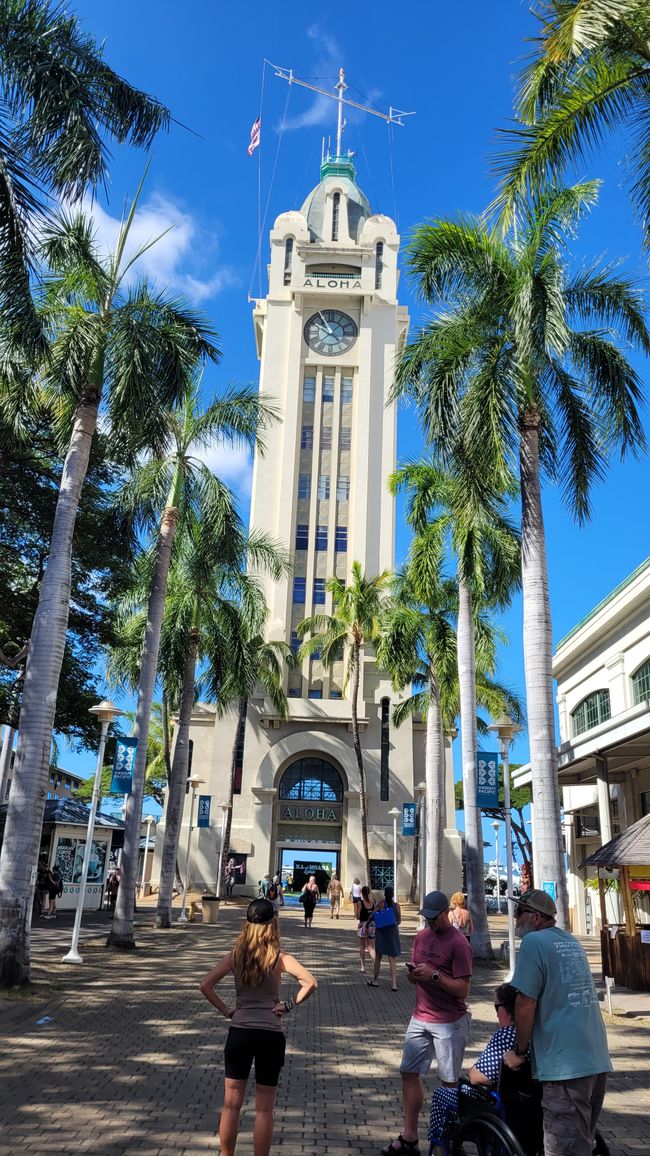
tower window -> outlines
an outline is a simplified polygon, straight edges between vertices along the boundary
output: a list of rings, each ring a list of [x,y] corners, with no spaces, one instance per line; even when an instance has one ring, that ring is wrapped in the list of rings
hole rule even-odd
[[[336,242],[339,238],[340,197],[340,192],[335,192],[333,196],[332,219],[332,240]]]
[[[296,687],[288,687],[288,698],[301,698],[301,693],[300,688]]]
[[[325,579],[318,578],[314,580],[313,591],[313,601],[315,605],[324,605],[326,596]]]
[[[303,382],[303,402],[315,402],[316,386],[316,377],[313,375],[305,375]]]
[[[310,495],[311,476],[308,474],[300,474],[298,484],[298,499],[309,499]]]
[[[309,698],[311,699],[318,700],[322,699],[322,687],[314,687],[309,689]]]
[[[573,735],[577,736],[594,727],[606,721],[611,717],[610,706],[610,696],[608,688],[593,693],[583,700],[571,714]]]
[[[650,660],[648,660],[638,669],[632,677],[632,683],[634,704],[636,705],[645,701],[650,698]]]
[[[300,604],[300,603],[304,604],[306,600],[306,577],[295,576],[293,584],[293,602]]]
[[[301,436],[300,449],[311,449],[313,446],[313,426],[309,425],[303,425],[301,429]]]
[[[238,723],[237,740],[235,755],[234,776],[234,794],[242,794],[242,788],[243,768],[246,725],[246,710],[243,709]]]
[[[390,700],[384,696],[381,701],[380,761],[380,801],[389,801],[389,760],[390,738]]]
[[[331,449],[332,443],[332,426],[323,426],[321,430],[321,447],[323,450],[327,450]]]
[[[347,552],[347,526],[336,526],[335,535],[335,552]]]
[[[350,450],[351,446],[351,428],[346,426],[341,428],[339,442],[339,448],[342,450]]]
[[[290,647],[293,653],[293,654],[297,654],[300,647],[300,640],[297,631],[292,631],[291,636]]]
[[[336,491],[337,500],[341,501],[345,501],[349,500],[350,488],[350,481],[348,476],[339,476],[337,483],[337,493]]]
[[[334,391],[335,381],[334,376],[324,375],[323,380],[323,402],[334,402]]]
[[[328,500],[330,496],[330,475],[320,475],[318,482],[318,498],[321,500]]]
[[[338,700],[342,699],[342,691],[339,689],[330,689],[330,693],[329,695],[330,699]]]
[[[383,242],[379,241],[376,245],[375,258],[375,289],[382,289],[383,260]]]
[[[351,376],[342,376],[341,381],[341,403],[351,403],[353,399],[353,377]]]
[[[308,547],[308,524],[298,524],[296,527],[296,535],[295,546],[296,550],[306,550]]]
[[[328,530],[327,525],[317,525],[316,532],[315,547],[317,551],[327,551],[328,535]]]
[[[284,285],[290,285],[291,281],[292,265],[293,249],[294,243],[293,238],[289,237],[285,243],[284,272]]]

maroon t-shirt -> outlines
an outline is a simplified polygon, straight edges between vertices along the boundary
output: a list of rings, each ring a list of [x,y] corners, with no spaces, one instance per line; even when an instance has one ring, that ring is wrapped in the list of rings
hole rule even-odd
[[[414,964],[425,964],[455,979],[472,976],[472,950],[465,936],[453,927],[449,927],[442,932],[434,933],[428,927],[417,933],[413,942],[411,959]],[[413,1014],[414,1018],[429,1022],[454,1022],[462,1017],[466,1011],[465,1001],[449,993],[437,982],[416,981],[416,1004]]]

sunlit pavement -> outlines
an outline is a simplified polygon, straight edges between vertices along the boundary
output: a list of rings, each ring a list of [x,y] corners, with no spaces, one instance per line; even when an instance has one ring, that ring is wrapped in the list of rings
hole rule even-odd
[[[193,923],[155,932],[151,906],[137,917],[137,952],[117,955],[103,948],[110,921],[105,913],[87,913],[81,943],[82,967],[61,964],[72,931],[72,913],[34,926],[34,977],[38,994],[32,998],[0,1000],[0,1153],[91,1154],[110,1156],[125,1153],[169,1154],[214,1152],[222,1085],[222,1050],[227,1027],[197,991],[199,979],[233,940],[243,918],[244,904],[222,907],[216,927]],[[391,993],[387,968],[378,989],[369,988],[359,971],[358,944],[349,907],[339,921],[332,921],[325,903],[317,911],[312,930],[304,930],[301,909],[287,908],[282,915],[283,944],[319,977],[319,992],[306,1006],[287,1018],[288,1055],[278,1094],[274,1151],[290,1154],[373,1154],[401,1128],[398,1065],[404,1028],[413,1005],[413,993],[400,966],[399,992]],[[615,1066],[601,1126],[614,1154],[647,1153],[650,1111],[648,1022],[616,1019],[607,1025]],[[493,1028],[493,987],[506,973],[497,967],[477,967],[472,989],[473,1039],[466,1058],[470,1063]],[[249,1097],[242,1116],[238,1156],[252,1156],[252,1101]],[[408,949],[416,926],[412,916],[404,925],[403,948]],[[495,921],[495,942],[505,932],[505,920]],[[425,1116],[423,1112],[420,1139],[425,1153]],[[436,1084],[428,1078],[428,1095]]]

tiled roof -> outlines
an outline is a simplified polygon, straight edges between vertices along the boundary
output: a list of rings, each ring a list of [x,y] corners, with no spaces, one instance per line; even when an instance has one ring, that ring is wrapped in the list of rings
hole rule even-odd
[[[43,822],[45,824],[63,824],[87,827],[90,810],[88,806],[76,800],[68,798],[46,800]],[[98,812],[95,821],[95,827],[113,828],[121,830],[124,826],[123,822],[110,815]],[[4,822],[7,811],[7,803],[0,807],[0,821]]]

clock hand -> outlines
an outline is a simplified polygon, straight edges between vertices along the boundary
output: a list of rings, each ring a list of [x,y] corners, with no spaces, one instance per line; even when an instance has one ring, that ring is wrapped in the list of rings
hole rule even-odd
[[[334,335],[332,330],[326,321],[321,311],[317,314],[321,317],[323,324],[329,335]]]

